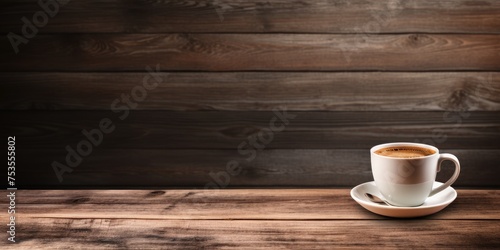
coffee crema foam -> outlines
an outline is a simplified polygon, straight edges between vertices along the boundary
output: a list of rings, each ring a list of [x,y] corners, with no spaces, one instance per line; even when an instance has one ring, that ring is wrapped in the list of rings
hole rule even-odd
[[[400,158],[415,158],[427,156],[437,153],[434,150],[426,148],[409,146],[396,146],[394,147],[388,147],[380,149],[375,151],[376,154],[389,157]]]

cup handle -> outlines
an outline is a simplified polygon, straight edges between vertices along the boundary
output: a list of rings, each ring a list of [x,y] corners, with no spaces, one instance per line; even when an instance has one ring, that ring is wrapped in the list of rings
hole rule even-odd
[[[436,188],[434,188],[431,192],[429,196],[432,196],[442,191],[446,188],[453,184],[458,177],[460,172],[460,165],[459,161],[457,157],[451,154],[445,153],[441,154],[440,155],[437,168],[437,172],[439,172],[441,168],[441,165],[443,161],[448,160],[452,161],[455,165],[455,171],[451,178],[445,183]]]

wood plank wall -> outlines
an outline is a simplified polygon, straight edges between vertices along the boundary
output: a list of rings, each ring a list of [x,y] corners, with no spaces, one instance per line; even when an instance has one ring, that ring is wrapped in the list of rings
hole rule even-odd
[[[95,0],[51,2],[44,20],[42,7],[36,0],[5,0],[0,2],[0,103],[2,138],[17,136],[17,185],[21,188],[95,188],[202,187],[218,178],[221,186],[236,187],[350,187],[371,179],[368,149],[375,144],[396,141],[420,141],[438,146],[442,151],[454,153],[462,161],[462,173],[455,187],[500,187],[500,1],[432,0],[387,1],[365,0],[316,1],[270,0],[156,1]],[[96,129],[104,118],[110,119],[115,127],[113,132],[104,135],[102,143],[59,181],[52,167],[54,161],[65,163],[68,145],[74,149],[85,137],[81,131]],[[291,119],[283,131],[274,133],[271,141],[250,160],[250,154],[242,154],[237,150],[240,144],[268,129],[277,109],[286,109]],[[162,83],[148,91],[123,120],[111,109],[112,103],[141,85],[148,74]],[[18,44],[16,53],[8,37],[13,33],[23,37],[23,17],[39,25],[35,32],[26,28],[23,42]],[[226,181],[222,172],[230,161],[237,161],[243,170]],[[438,175],[442,181],[450,174],[450,167]]]

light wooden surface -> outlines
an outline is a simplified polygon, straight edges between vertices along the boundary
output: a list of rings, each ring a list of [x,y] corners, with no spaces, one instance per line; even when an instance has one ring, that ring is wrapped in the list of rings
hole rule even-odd
[[[492,249],[500,247],[500,190],[458,190],[458,198],[446,209],[434,215],[413,219],[393,219],[376,215],[365,210],[349,197],[349,189],[244,189],[210,190],[185,189],[179,190],[17,190],[18,201],[16,212],[18,219],[17,235],[18,243],[14,245],[1,241],[1,247],[11,249],[126,249],[256,249],[260,248],[279,249],[329,249],[341,247],[366,249],[383,247],[392,248],[487,248]],[[6,200],[2,199],[0,205],[6,206]]]

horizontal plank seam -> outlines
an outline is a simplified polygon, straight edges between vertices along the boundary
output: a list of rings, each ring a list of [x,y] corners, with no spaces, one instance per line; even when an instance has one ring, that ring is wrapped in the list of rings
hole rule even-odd
[[[476,72],[479,73],[496,73],[500,72],[500,66],[498,70],[493,70],[489,69],[483,70],[472,69],[468,70],[425,70],[421,71],[417,70],[412,71],[406,70],[336,70],[266,70],[237,70],[233,71],[227,70],[221,70],[217,71],[209,70],[163,70],[157,71],[163,73],[231,73],[291,73],[295,72],[300,73],[373,73],[441,73],[463,73],[461,72],[472,73]],[[38,71],[28,70],[6,71],[0,70],[0,74],[5,73],[144,73],[144,70],[138,70],[122,70],[118,71],[108,70],[97,71],[95,70],[89,71],[83,70],[79,71],[69,70],[68,71],[54,70]]]
[[[500,31],[490,32],[438,32],[420,31],[410,32],[406,31],[402,32],[346,32],[331,32],[333,33],[325,32],[283,32],[285,31],[277,32],[241,32],[219,31],[215,32],[199,31],[188,31],[190,32],[181,31],[171,32],[173,31],[165,32],[111,32],[107,31],[99,32],[45,32],[41,31],[36,35],[100,35],[104,34],[119,35],[121,34],[128,35],[138,34],[143,35],[170,34],[198,34],[196,35],[207,34],[213,35],[222,34],[249,35],[320,35],[356,35],[360,34],[377,35],[400,35],[419,34],[442,35],[500,35]],[[0,32],[0,35],[6,35],[11,32]]]
[[[236,219],[232,218],[224,219],[207,219],[201,218],[185,219],[181,218],[177,219],[161,218],[143,218],[121,217],[69,217],[63,216],[59,217],[49,216],[30,216],[30,214],[25,214],[19,213],[23,218],[54,219],[77,219],[75,220],[84,219],[106,219],[129,220],[153,220],[176,221],[285,221],[337,221],[347,221],[351,220],[362,221],[384,221],[391,220],[391,218],[348,218],[326,219]],[[456,218],[458,219],[442,218],[429,218],[421,217],[420,219],[431,221],[500,221],[500,219],[496,218],[490,219],[483,218],[471,219],[470,218],[466,219]]]
[[[229,73],[233,74],[242,73],[307,73],[313,74],[318,73],[332,73],[336,74],[347,73],[394,73],[396,74],[411,73],[461,73],[465,71],[461,70],[450,70],[428,71],[393,71],[389,70],[385,71],[376,70],[356,71],[327,71],[305,70],[290,71],[276,70],[264,71],[260,70],[246,71],[210,71],[188,70],[172,70],[168,71],[158,71],[164,73],[170,73],[174,74],[179,73],[197,73],[210,74]],[[51,74],[58,73],[67,74],[72,73],[81,74],[83,71],[0,71],[0,75],[3,74],[20,73],[27,74],[25,73],[36,74]],[[133,74],[144,73],[144,71],[129,71],[85,71],[82,73],[109,74],[114,74],[118,73],[129,74]],[[500,73],[500,66],[498,70],[466,70],[467,73]]]

